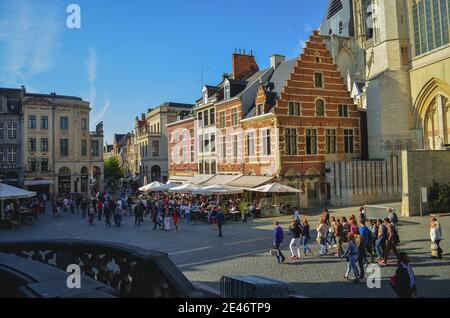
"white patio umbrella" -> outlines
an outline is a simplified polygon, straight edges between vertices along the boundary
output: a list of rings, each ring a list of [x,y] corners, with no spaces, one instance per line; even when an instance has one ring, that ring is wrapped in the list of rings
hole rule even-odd
[[[271,183],[273,184],[268,184],[254,189],[250,189],[248,190],[253,192],[268,193],[275,193],[275,201],[276,209],[280,210],[279,209],[278,202],[278,193],[301,193],[301,191],[297,189],[281,184],[277,183]],[[278,213],[280,212],[279,210]]]
[[[183,184],[185,185],[178,186],[170,189],[169,192],[174,193],[190,193],[193,191],[198,189],[198,186],[191,184]]]
[[[253,189],[249,189],[249,191],[265,193],[301,193],[301,191],[297,189],[281,184],[277,183],[271,183],[273,184],[269,184]]]
[[[23,189],[0,183],[0,219],[3,215],[3,201],[6,200],[21,199],[30,198],[36,196],[36,193],[34,192],[27,191]]]
[[[139,191],[143,192],[160,191],[164,191],[161,189],[169,189],[170,186],[157,181],[156,181],[140,188],[139,187]]]
[[[244,189],[240,188],[234,187],[218,184],[214,185],[198,189],[192,191],[193,194],[198,194],[202,195],[202,194],[206,195],[210,194],[212,195],[233,194],[239,194],[244,192]]]

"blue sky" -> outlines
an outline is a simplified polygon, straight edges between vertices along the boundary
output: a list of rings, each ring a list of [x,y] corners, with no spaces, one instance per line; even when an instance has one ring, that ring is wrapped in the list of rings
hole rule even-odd
[[[202,68],[204,84],[217,84],[224,72],[231,72],[231,55],[236,47],[253,51],[260,68],[267,67],[271,53],[283,54],[290,58],[297,56],[312,30],[318,28],[325,10],[327,0],[306,1],[302,0],[166,0],[162,1],[144,0],[0,0],[0,87],[19,87],[24,84],[29,92],[47,93],[55,91],[59,94],[79,96],[92,103],[91,128],[99,121],[104,121],[106,140],[111,143],[113,133],[125,133],[132,130],[135,117],[151,108],[167,101],[193,103],[201,94]],[[81,29],[66,28],[67,6],[73,3],[81,7]]]

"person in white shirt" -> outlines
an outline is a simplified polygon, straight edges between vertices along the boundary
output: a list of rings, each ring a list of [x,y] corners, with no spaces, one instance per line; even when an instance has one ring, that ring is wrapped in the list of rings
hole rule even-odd
[[[435,217],[434,216],[431,220],[430,227],[430,237],[432,244],[432,257],[436,257],[442,260],[442,256],[443,252],[440,246],[440,242],[442,241],[442,231],[441,227],[439,223]]]
[[[186,224],[190,224],[190,220],[191,206],[190,204],[186,204],[185,208],[184,206],[185,222]]]
[[[300,222],[301,220],[300,211],[299,213],[298,208],[295,208],[294,216],[294,220]]]
[[[318,242],[320,245],[320,252],[319,256],[323,256],[327,254],[328,253],[327,240],[328,231],[328,227],[325,222],[325,219],[321,217],[319,226],[317,228],[318,238]]]

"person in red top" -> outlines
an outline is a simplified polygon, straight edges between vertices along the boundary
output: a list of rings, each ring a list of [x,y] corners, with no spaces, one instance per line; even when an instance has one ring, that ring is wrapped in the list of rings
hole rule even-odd
[[[99,201],[98,199],[97,206],[98,220],[100,221],[102,220],[103,210],[103,204],[100,199]]]
[[[173,222],[176,229],[176,232],[180,231],[179,230],[178,218],[178,214],[176,210],[176,208],[173,213]]]

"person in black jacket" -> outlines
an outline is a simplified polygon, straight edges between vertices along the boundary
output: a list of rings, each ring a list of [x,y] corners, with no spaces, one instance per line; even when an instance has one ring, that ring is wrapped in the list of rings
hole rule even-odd
[[[400,253],[397,255],[398,261],[398,266],[397,270],[395,274],[391,279],[391,285],[394,290],[399,298],[412,298],[417,295],[417,291],[416,280],[415,275],[410,264],[410,259],[407,253]]]
[[[292,224],[289,229],[293,236],[293,237],[290,244],[290,248],[292,256],[291,257],[292,260],[299,260],[301,256],[301,250],[300,252],[301,247],[302,229],[299,220],[294,220]],[[294,247],[296,248],[298,257],[295,254],[295,252]]]

